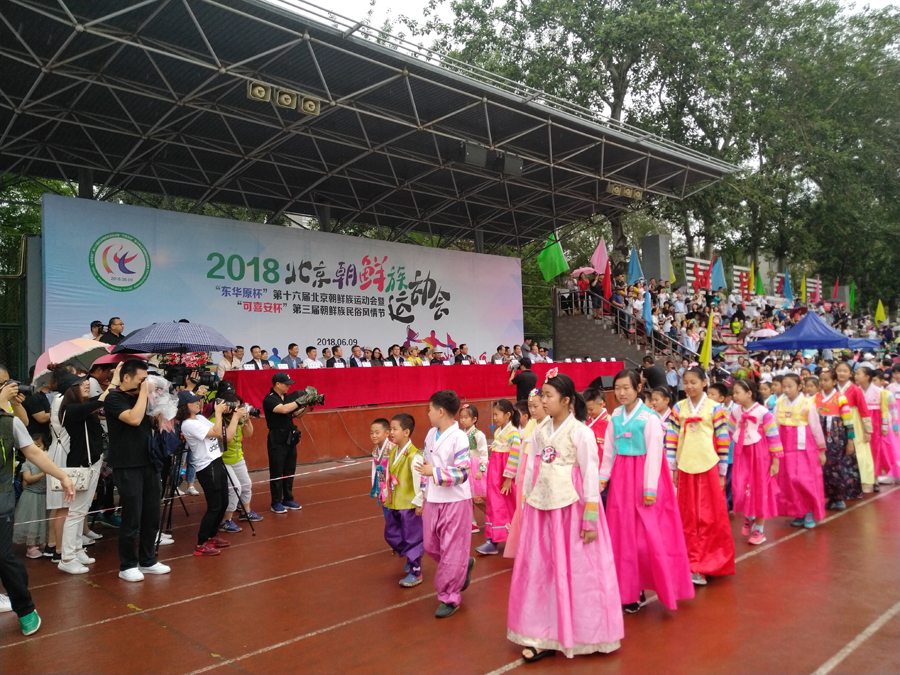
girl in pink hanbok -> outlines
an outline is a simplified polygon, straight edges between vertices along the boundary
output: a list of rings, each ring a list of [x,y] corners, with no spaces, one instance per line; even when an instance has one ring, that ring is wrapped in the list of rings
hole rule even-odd
[[[615,396],[621,405],[612,412],[610,424],[606,428],[600,476],[601,492],[608,481],[610,486],[606,504],[606,516],[612,544],[619,589],[625,612],[634,614],[646,603],[644,590],[654,590],[663,604],[670,609],[676,609],[676,600],[694,598],[694,591],[681,520],[670,472],[664,469],[664,433],[657,414],[639,399],[641,384],[636,370],[622,370],[614,378]]]
[[[879,384],[880,380],[876,383],[875,371],[867,367],[860,367],[856,370],[855,377],[856,383],[861,389],[871,417],[872,431],[870,441],[871,453],[873,458],[876,492],[878,484],[891,483],[898,474],[897,460],[894,456],[893,436],[891,432],[890,398],[891,394]]]
[[[484,503],[486,496],[486,476],[488,460],[488,454],[486,437],[484,433],[477,429],[477,422],[479,417],[477,407],[467,403],[462,405],[459,414],[459,427],[467,435],[470,445],[470,468],[469,481],[474,503]],[[472,528],[472,534],[477,534],[479,530],[477,523],[473,517]]]
[[[733,395],[735,404],[729,416],[729,428],[734,444],[734,460],[732,474],[732,485],[735,513],[744,513],[745,521],[741,532],[752,546],[765,543],[764,527],[765,520],[778,515],[778,500],[779,490],[776,478],[779,471],[779,463],[784,454],[778,429],[774,417],[765,406],[755,384],[746,380],[740,380],[734,384]]]
[[[814,403],[800,392],[800,377],[793,373],[785,374],[782,384],[784,395],[776,404],[776,418],[784,453],[782,465],[777,476],[779,491],[779,515],[796,516],[790,525],[811,529],[825,516],[824,480],[822,468],[826,462],[825,448],[826,444]]]
[[[494,438],[491,444],[486,481],[486,492],[485,543],[475,549],[481,555],[496,555],[500,552],[497,544],[507,541],[510,526],[516,507],[514,482],[517,474],[521,444],[521,435],[519,431],[520,413],[509,400],[501,399],[494,403],[492,410],[492,419],[495,426]]]
[[[599,652],[606,653],[617,650],[624,635],[623,617],[612,549],[604,513],[599,502],[599,460],[596,439],[584,423],[587,413],[585,402],[576,391],[572,379],[553,368],[542,386],[542,399],[549,421],[537,428],[530,447],[523,479],[524,502],[519,540],[511,581],[507,636],[512,642],[524,646],[523,657],[526,661],[536,661],[560,651],[568,657]]]
[[[506,544],[503,553],[503,557],[511,559],[515,557],[521,526],[523,499],[524,472],[525,462],[520,461],[517,468],[517,476],[515,481],[516,491],[516,510],[513,516]],[[527,402],[530,420],[522,431],[522,448],[520,456],[524,458],[527,453],[536,428],[543,425],[549,419],[543,406],[540,389],[533,389],[529,394]]]

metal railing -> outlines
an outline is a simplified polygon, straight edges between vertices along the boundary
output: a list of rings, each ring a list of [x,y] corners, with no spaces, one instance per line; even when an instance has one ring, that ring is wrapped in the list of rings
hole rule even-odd
[[[567,314],[573,315],[579,312],[586,320],[593,321],[600,320],[615,333],[637,347],[649,349],[652,354],[689,359],[692,362],[699,362],[699,354],[667,335],[653,328],[652,323],[649,328],[643,318],[633,316],[623,309],[617,307],[600,295],[589,291],[572,291],[554,288],[554,306],[557,317]]]

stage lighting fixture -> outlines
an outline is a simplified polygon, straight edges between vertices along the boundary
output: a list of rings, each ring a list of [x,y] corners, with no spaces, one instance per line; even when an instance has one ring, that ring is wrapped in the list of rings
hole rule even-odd
[[[615,196],[622,196],[629,199],[638,200],[643,198],[643,190],[639,188],[624,185],[616,183],[608,182],[605,191]]]
[[[247,97],[253,101],[268,102],[271,100],[271,87],[268,85],[261,82],[250,80],[247,85]]]

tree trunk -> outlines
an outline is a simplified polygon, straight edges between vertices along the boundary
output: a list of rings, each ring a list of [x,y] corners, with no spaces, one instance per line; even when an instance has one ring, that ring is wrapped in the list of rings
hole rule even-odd
[[[612,239],[613,249],[610,258],[611,269],[614,276],[621,274],[627,274],[628,268],[628,259],[629,249],[627,237],[624,228],[622,215],[621,211],[609,216],[609,221],[611,225]]]

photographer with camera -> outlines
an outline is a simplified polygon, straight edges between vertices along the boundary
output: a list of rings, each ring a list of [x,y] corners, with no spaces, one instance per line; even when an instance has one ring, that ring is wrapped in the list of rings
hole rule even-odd
[[[518,362],[517,367],[514,366],[515,362],[510,362],[510,374],[508,384],[517,386],[516,397],[517,401],[527,401],[531,391],[536,388],[538,379],[536,374],[531,371],[531,360],[527,357],[522,357],[521,361]]]
[[[207,509],[202,518],[198,535],[198,543],[194,550],[194,556],[215,556],[219,554],[219,549],[228,547],[231,543],[218,535],[218,528],[225,515],[229,488],[225,465],[222,459],[221,441],[229,442],[234,439],[238,424],[246,416],[247,408],[241,407],[233,411],[227,429],[223,425],[223,416],[230,406],[225,401],[219,401],[214,405],[216,423],[201,416],[202,398],[188,391],[181,391],[178,395],[178,411],[175,418],[181,422],[181,431],[189,447],[193,463],[197,470],[197,478],[201,484],[207,504]]]
[[[113,375],[104,406],[109,434],[109,449],[108,464],[113,470],[113,479],[120,496],[121,524],[118,535],[118,550],[120,561],[119,578],[131,582],[143,582],[145,574],[167,574],[171,571],[169,567],[158,562],[156,556],[156,541],[160,527],[161,505],[161,479],[151,460],[149,446],[151,431],[151,418],[147,416],[148,407],[147,362],[139,359],[129,359],[118,366]]]
[[[300,506],[293,498],[293,476],[296,470],[297,450],[301,434],[292,420],[304,416],[309,409],[298,402],[299,392],[288,395],[288,390],[294,383],[286,372],[276,372],[272,377],[272,388],[263,401],[263,408],[268,429],[267,445],[269,464],[272,511],[277,514],[284,514],[289,510],[300,510]]]
[[[220,398],[216,399],[216,405],[222,400],[227,406],[223,419],[223,425],[230,425],[236,409],[246,410],[246,416],[240,418],[233,438],[228,441],[226,449],[222,456],[229,479],[227,498],[226,518],[219,527],[220,531],[231,533],[240,532],[242,528],[234,522],[233,516],[238,507],[239,498],[245,515],[240,515],[240,520],[257,522],[264,519],[250,508],[252,493],[252,484],[243,453],[243,439],[251,437],[255,431],[250,417],[259,416],[259,411],[249,407],[232,391],[224,391],[220,390]],[[210,422],[217,422],[218,416],[214,413],[210,418]]]

